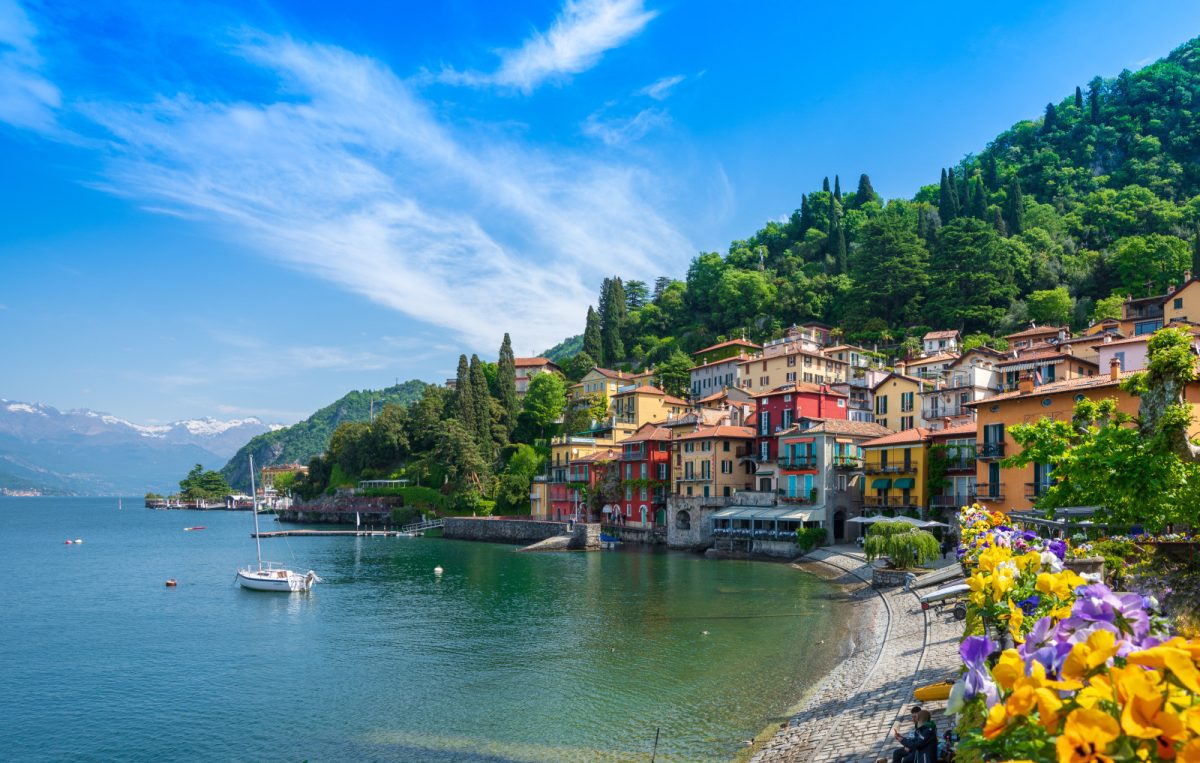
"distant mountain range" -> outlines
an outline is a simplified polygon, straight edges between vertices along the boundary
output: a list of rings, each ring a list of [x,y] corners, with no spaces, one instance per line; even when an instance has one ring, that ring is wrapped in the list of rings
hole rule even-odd
[[[108,414],[84,409],[63,411],[47,405],[0,399],[0,488],[35,489],[48,494],[111,495],[137,495],[148,491],[167,492],[178,490],[178,482],[196,462],[215,469],[254,436],[283,428],[254,418],[222,421],[210,418],[185,420],[163,425],[140,425]]]

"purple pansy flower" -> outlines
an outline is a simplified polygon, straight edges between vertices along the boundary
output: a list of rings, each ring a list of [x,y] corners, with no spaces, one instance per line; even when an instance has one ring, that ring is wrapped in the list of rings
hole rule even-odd
[[[988,707],[993,706],[998,700],[997,687],[992,679],[986,663],[988,656],[998,649],[998,645],[986,636],[972,636],[965,639],[960,645],[960,655],[966,667],[966,673],[964,683],[964,699],[969,700],[980,694],[985,696]]]

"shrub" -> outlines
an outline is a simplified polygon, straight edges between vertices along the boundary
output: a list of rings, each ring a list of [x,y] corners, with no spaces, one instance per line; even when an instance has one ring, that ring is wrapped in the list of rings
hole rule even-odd
[[[815,528],[801,528],[796,530],[796,534],[795,543],[802,551],[807,552],[820,545],[826,540],[826,529],[817,527]]]
[[[935,559],[940,556],[940,546],[936,538],[930,533],[905,522],[880,521],[870,526],[864,545],[864,549],[868,562],[880,557],[886,557],[896,569],[906,569]]]

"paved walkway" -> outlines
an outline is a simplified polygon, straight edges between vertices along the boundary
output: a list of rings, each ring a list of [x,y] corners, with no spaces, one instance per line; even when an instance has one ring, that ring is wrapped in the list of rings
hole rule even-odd
[[[798,714],[751,758],[754,763],[873,761],[885,754],[889,761],[894,744],[890,729],[899,722],[903,734],[910,723],[908,709],[914,704],[913,689],[953,675],[959,666],[958,646],[963,624],[954,620],[948,608],[942,612],[922,611],[915,595],[899,588],[878,590],[870,588],[871,569],[860,551],[846,546],[813,551],[802,563],[822,565],[835,583],[854,585],[851,606],[862,608],[859,632],[851,655],[824,679]],[[948,724],[941,712],[945,702],[922,703],[935,714],[940,736]]]

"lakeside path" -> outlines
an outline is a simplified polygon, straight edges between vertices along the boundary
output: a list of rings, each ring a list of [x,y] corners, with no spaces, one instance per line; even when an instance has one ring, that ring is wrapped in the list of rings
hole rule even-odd
[[[849,546],[817,549],[794,565],[849,589],[851,606],[857,610],[853,650],[813,691],[797,714],[752,756],[752,763],[873,762],[881,755],[891,759],[893,724],[909,725],[908,709],[914,704],[913,691],[917,687],[952,676],[960,666],[958,647],[963,623],[954,620],[948,608],[941,612],[922,611],[916,595],[900,588],[876,590],[870,587],[871,568],[860,551]],[[920,703],[934,714],[940,736],[948,726],[942,711],[945,701]]]

